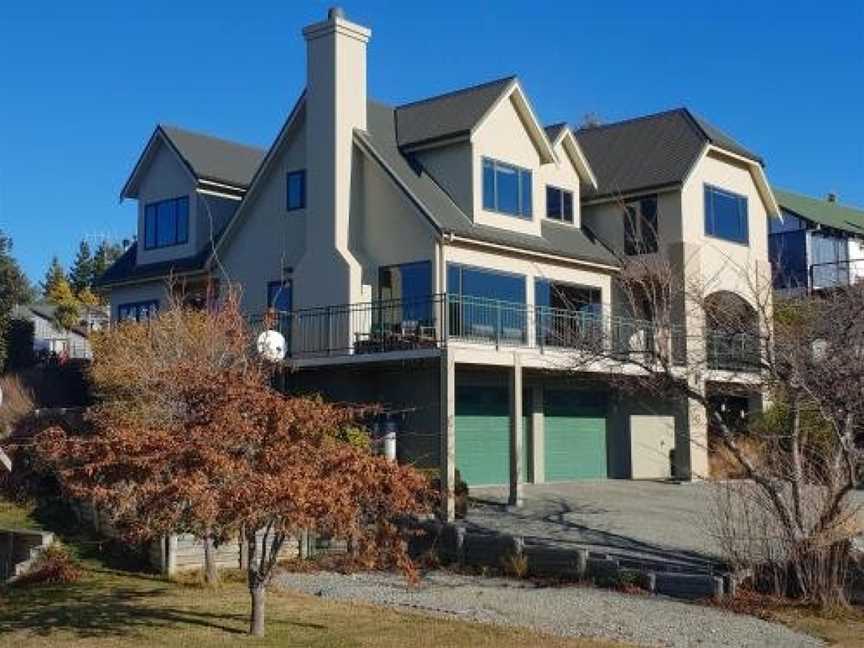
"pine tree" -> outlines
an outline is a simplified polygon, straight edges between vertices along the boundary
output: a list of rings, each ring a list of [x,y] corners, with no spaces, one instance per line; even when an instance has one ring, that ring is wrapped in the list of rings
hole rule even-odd
[[[59,284],[65,284],[69,287],[65,272],[57,257],[58,256],[54,256],[41,284],[42,295],[46,299],[51,299],[51,293],[56,290]]]
[[[69,274],[69,281],[73,291],[77,296],[84,290],[91,287],[94,279],[94,259],[91,253],[90,247],[86,240],[82,240],[79,244],[78,251]]]
[[[11,253],[13,244],[11,239],[0,229],[0,370],[5,365],[7,350],[7,337],[13,309],[18,305],[31,301],[33,297],[33,290],[26,276]]]
[[[93,256],[92,265],[92,276],[94,281],[100,277],[124,252],[123,246],[117,243],[113,243],[105,239],[99,243]]]

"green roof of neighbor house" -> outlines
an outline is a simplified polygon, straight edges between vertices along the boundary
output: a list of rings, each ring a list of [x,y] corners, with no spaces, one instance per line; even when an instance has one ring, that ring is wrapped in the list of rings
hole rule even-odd
[[[822,198],[816,198],[777,188],[773,188],[773,192],[782,210],[790,212],[795,215],[816,223],[839,230],[864,236],[864,209],[848,206]]]

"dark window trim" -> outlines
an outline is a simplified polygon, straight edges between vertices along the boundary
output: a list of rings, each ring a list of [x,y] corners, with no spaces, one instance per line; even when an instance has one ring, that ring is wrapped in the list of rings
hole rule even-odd
[[[576,205],[574,201],[574,191],[550,184],[546,184],[546,218],[553,221],[558,222],[571,224],[575,224],[575,213]],[[562,194],[561,199],[561,211],[558,217],[551,216],[549,212],[549,208],[548,193],[550,189],[558,191]],[[570,218],[568,221],[564,212],[564,194],[569,194],[571,201],[571,213]]]
[[[481,156],[481,208],[486,211],[514,218],[518,218],[524,220],[533,221],[533,195],[534,191],[533,182],[533,172],[527,168],[486,156]],[[527,214],[521,213],[512,213],[501,210],[497,208],[498,203],[497,176],[494,171],[496,165],[508,168],[517,171],[517,183],[518,191],[517,202],[521,210],[522,203],[522,173],[527,173],[530,179],[531,191],[531,200],[528,204],[529,211]],[[483,175],[487,161],[493,164],[494,192],[493,201],[496,207],[490,208],[485,206],[485,197],[482,193],[484,188]]]
[[[306,169],[297,169],[299,170],[289,171],[286,175],[286,211],[294,211],[301,210],[306,208],[306,200],[307,196],[306,185]],[[291,178],[296,176],[301,178],[300,193],[300,205],[292,207],[290,199],[290,184]]]
[[[494,269],[486,267],[448,261],[446,265],[445,278],[450,267],[457,267],[460,269],[466,269],[478,271],[490,274],[495,274],[506,277],[522,279],[524,291],[523,298],[523,303],[527,304],[527,289],[528,279],[527,275],[521,273]],[[462,295],[462,277],[460,271],[460,279],[459,294]],[[449,286],[447,286],[449,293]]]
[[[293,310],[293,279],[285,279],[283,280],[275,280],[267,282],[266,293],[266,300],[268,309],[274,306],[271,299],[271,289],[275,287],[284,288],[288,287],[291,298],[291,305]]]
[[[730,191],[709,183],[703,183],[703,190],[704,232],[705,236],[718,240],[746,247],[750,247],[749,236],[750,232],[749,221],[749,198],[745,195]],[[745,224],[744,222],[745,235],[744,239],[735,239],[717,235],[708,231],[709,219],[714,214],[709,214],[708,206],[706,198],[709,190],[717,192],[738,199],[743,199],[745,207]]]
[[[141,322],[141,311],[143,307],[147,307],[148,311],[154,308],[157,314],[159,310],[159,300],[146,300],[142,301],[122,303],[117,306],[117,320],[120,322],[125,321],[129,321],[129,318],[124,317],[121,315],[121,311],[127,311],[134,310],[135,314],[134,320],[137,322]]]
[[[144,250],[162,249],[187,244],[189,240],[189,219],[191,204],[188,195],[174,197],[144,204]],[[158,206],[165,203],[172,202],[181,202],[186,201],[186,219],[185,236],[183,240],[179,240],[178,233],[180,229],[180,220],[178,216],[175,221],[175,242],[162,245],[158,244],[159,237],[158,230]],[[150,207],[154,208],[153,239],[153,245],[147,245],[147,212]]]

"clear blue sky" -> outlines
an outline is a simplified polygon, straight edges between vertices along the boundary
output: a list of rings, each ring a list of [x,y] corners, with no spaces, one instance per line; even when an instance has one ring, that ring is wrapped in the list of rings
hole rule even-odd
[[[387,102],[403,102],[513,73],[519,75],[542,121],[579,121],[589,111],[608,121],[685,105],[712,121],[766,158],[769,178],[778,185],[818,195],[835,190],[844,202],[864,206],[864,4],[859,0],[761,3],[675,2],[397,2],[342,2],[349,18],[373,28],[368,70],[370,95]],[[68,264],[81,237],[129,237],[134,227],[134,204],[118,204],[118,193],[156,123],[162,121],[261,146],[269,146],[305,82],[305,47],[299,29],[323,16],[329,3],[314,1],[257,2],[140,0],[77,2],[9,0],[0,11],[0,227],[14,237],[16,253],[30,277],[38,281],[53,253]]]

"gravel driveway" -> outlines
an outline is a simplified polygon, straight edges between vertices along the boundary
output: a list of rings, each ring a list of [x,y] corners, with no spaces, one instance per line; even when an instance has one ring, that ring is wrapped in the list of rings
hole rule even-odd
[[[417,588],[409,589],[404,579],[395,574],[371,573],[348,575],[323,572],[315,574],[280,573],[276,578],[275,585],[332,599],[355,600],[394,607],[399,607],[476,622],[532,627],[539,631],[565,636],[583,636],[627,641],[648,646],[719,648],[789,648],[825,646],[822,642],[779,625],[698,605],[682,603],[659,597],[628,595],[588,588],[538,588],[520,581],[459,575],[443,572],[428,574]]]

